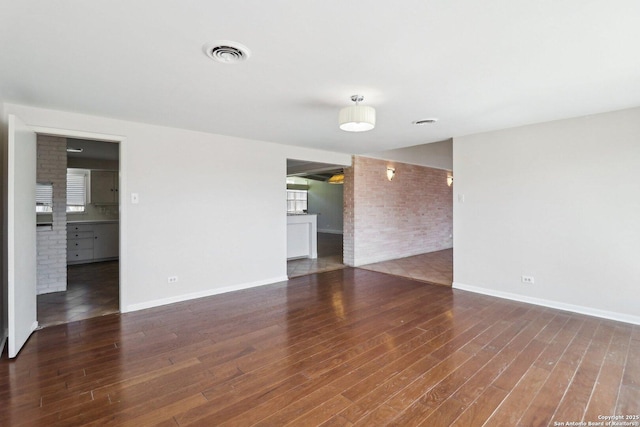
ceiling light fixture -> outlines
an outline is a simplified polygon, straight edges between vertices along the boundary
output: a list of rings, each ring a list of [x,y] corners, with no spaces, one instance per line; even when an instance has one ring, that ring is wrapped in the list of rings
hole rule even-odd
[[[337,173],[330,177],[328,181],[329,184],[343,184],[344,182],[344,173]]]
[[[69,153],[81,153],[83,152],[83,148],[73,148],[69,147],[65,150]]]
[[[359,105],[359,102],[363,101],[364,97],[360,95],[354,95],[350,98],[356,104],[351,106],[341,109],[339,115],[339,123],[340,129],[350,132],[359,132],[371,130],[375,127],[376,115],[375,109],[372,107]]]

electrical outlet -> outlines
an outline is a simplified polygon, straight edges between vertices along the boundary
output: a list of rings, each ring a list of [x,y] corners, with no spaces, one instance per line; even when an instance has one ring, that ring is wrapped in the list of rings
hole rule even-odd
[[[174,283],[178,282],[178,277],[176,276],[169,276],[168,279],[168,283]]]
[[[534,284],[534,277],[532,276],[525,276],[524,274],[521,278],[522,283],[529,284]]]

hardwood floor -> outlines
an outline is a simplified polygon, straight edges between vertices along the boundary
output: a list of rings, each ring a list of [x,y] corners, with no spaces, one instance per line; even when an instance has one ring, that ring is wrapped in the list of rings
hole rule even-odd
[[[408,257],[359,266],[359,268],[376,271],[417,280],[447,286],[452,286],[453,280],[453,249],[447,249]]]
[[[119,261],[107,261],[105,262],[71,265],[67,267],[67,291],[45,294],[37,296],[37,318],[40,326],[45,327],[119,312]]]
[[[307,258],[290,260],[287,263],[287,274],[288,278],[292,278],[311,274],[335,270],[345,268],[343,261],[343,234],[321,233],[317,233],[317,252],[318,258],[312,259]]]
[[[598,415],[634,415],[640,413],[640,327],[471,293],[365,270],[350,268],[292,279],[287,282],[125,314],[115,314],[51,327],[35,332],[16,360],[0,360],[0,425],[129,425],[278,426],[282,425],[363,426],[391,425],[398,426],[544,426],[567,421],[598,421]]]

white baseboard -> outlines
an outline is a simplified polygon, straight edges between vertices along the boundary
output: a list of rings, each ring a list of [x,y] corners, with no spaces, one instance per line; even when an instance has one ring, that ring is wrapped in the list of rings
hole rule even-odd
[[[633,324],[640,325],[640,316],[629,315],[610,311],[597,309],[589,307],[564,303],[562,302],[531,297],[505,292],[454,282],[453,288],[500,298],[537,305],[566,311],[578,313],[601,318]]]
[[[212,289],[204,291],[186,294],[165,298],[154,300],[136,304],[127,305],[124,310],[120,310],[124,313],[136,311],[174,303],[205,297],[256,287],[262,286],[289,280],[287,276],[282,276],[274,278],[253,282]]]

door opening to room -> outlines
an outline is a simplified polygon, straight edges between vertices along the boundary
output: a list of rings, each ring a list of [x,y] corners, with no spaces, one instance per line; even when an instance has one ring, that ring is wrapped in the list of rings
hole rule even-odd
[[[343,190],[344,174],[341,166],[314,162],[287,159],[287,272],[289,278],[320,272],[344,268],[343,259]]]
[[[119,143],[50,136],[38,135],[37,144],[38,159],[37,170],[37,208],[38,213],[37,240],[37,315],[39,326],[44,327],[119,312],[119,220]]]

